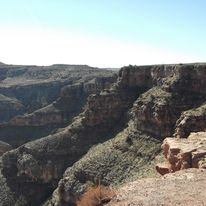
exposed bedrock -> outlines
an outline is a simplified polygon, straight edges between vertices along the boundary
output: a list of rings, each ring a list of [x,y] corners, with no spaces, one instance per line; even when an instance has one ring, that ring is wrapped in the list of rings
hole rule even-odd
[[[138,206],[158,206],[162,205],[173,206],[195,206],[193,205],[203,206],[205,205],[206,187],[206,171],[203,169],[193,169],[195,168],[181,171],[171,174],[166,175],[161,178],[153,178],[141,179],[137,181],[131,182],[126,184],[119,189],[117,193],[117,197],[108,204],[108,206],[133,206],[131,205]]]
[[[0,66],[0,94],[7,96],[13,99],[17,99],[24,107],[24,111],[20,110],[18,114],[31,113],[38,109],[46,106],[56,100],[60,96],[61,88],[66,85],[70,85],[83,82],[88,82],[96,77],[110,77],[115,73],[109,70],[90,67],[86,65],[63,65],[41,66],[34,66],[8,65],[4,64]],[[11,113],[11,112],[7,115],[1,116],[0,121],[6,121],[10,118],[15,116],[18,113]],[[7,117],[9,114],[9,118]]]
[[[51,187],[54,189],[58,181],[67,167],[71,165],[86,153],[91,146],[97,143],[103,142],[107,139],[112,138],[117,131],[123,127],[126,121],[125,118],[128,109],[132,107],[133,102],[142,91],[147,89],[146,87],[142,87],[143,84],[130,85],[126,86],[121,84],[122,79],[120,77],[117,84],[116,84],[110,89],[103,92],[98,95],[94,95],[89,98],[84,112],[74,120],[72,124],[61,131],[49,136],[24,145],[15,150],[9,152],[3,156],[3,173],[13,187],[16,193],[21,192],[19,193],[26,195],[29,202],[29,204],[38,204],[45,198],[45,194],[50,191]],[[33,199],[37,188],[40,184],[46,191],[41,193],[44,197],[39,196],[39,198]],[[31,188],[31,193],[26,192],[28,189],[27,184],[31,183],[35,186]],[[22,189],[20,192],[19,190],[17,185],[21,185]],[[108,125],[107,120],[110,120]]]
[[[23,112],[25,109],[24,105],[18,100],[15,98],[13,98],[0,94],[0,122],[9,120],[10,118]]]
[[[13,117],[18,114],[29,113],[30,113],[36,110],[49,104],[57,98],[60,92],[61,88],[65,83],[58,81],[53,81],[51,82],[44,82],[34,83],[30,85],[12,85],[6,86],[5,87],[3,83],[0,83],[0,94],[2,94],[8,96],[8,97],[17,99],[24,107],[24,110],[20,110],[20,112],[18,113],[14,113],[9,116],[10,118]],[[7,119],[9,118],[5,119],[1,119],[3,120],[1,122],[9,120]]]
[[[182,113],[180,117],[176,123],[175,136],[180,138],[184,138],[188,137],[191,132],[206,131],[206,104],[204,104],[199,107],[192,109],[186,111]]]
[[[131,115],[133,119],[134,127],[139,130],[143,131],[152,135],[158,138],[159,139],[161,139],[170,134],[174,131],[174,126],[180,111],[177,110],[172,94],[166,91],[159,87],[153,87],[153,88],[141,95],[135,102],[133,107],[131,111]]]
[[[206,65],[196,64],[198,65],[175,65],[155,66],[151,68],[151,75],[153,86],[151,89],[144,93],[135,101],[134,106],[131,112],[132,117],[134,120],[134,126],[138,129],[158,138],[162,139],[168,136],[172,136],[174,132],[176,122],[179,118],[182,112],[192,108],[197,107],[203,103],[206,99],[205,93],[206,71]]]
[[[81,70],[77,70],[76,73],[68,65],[68,74],[63,73],[63,75],[69,75],[64,78],[72,79],[73,82],[69,82],[65,80],[64,84],[67,83],[68,85],[64,86],[62,85],[58,98],[50,104],[43,107],[31,113],[26,113],[22,115],[18,115],[13,118],[9,121],[0,124],[0,139],[7,142],[11,144],[15,147],[19,146],[26,142],[37,139],[55,132],[59,127],[64,127],[70,123],[71,119],[82,111],[87,99],[88,95],[97,93],[104,89],[108,88],[116,79],[116,75],[112,72],[108,70],[102,70],[94,68],[93,69],[89,67]],[[58,80],[58,83],[62,81],[64,80]],[[30,91],[25,91],[26,93],[30,93]],[[53,93],[52,89],[49,93]],[[28,97],[28,102],[30,99]]]
[[[81,123],[81,119],[77,119],[72,125],[62,131],[55,134],[26,144],[3,155],[3,173],[6,178],[9,185],[16,194],[26,196],[28,206],[29,205],[39,205],[47,197],[57,185],[58,181],[67,167],[72,165],[76,161],[83,155],[84,155],[91,146],[99,142],[102,142],[106,139],[111,137],[112,133],[107,134],[102,132],[101,128],[95,127],[85,128]],[[40,195],[36,196],[36,191],[40,191]]]
[[[167,161],[166,163],[161,165],[161,164],[156,166],[157,171],[161,174],[163,175],[167,173],[174,172],[185,169],[192,168],[202,168],[206,169],[206,132],[200,132],[196,133],[191,133],[189,137],[187,139],[185,138],[166,138],[163,142],[162,147],[163,153]]]
[[[7,142],[11,144],[15,147],[19,146],[26,142],[46,136],[56,129],[60,127],[64,127],[69,124],[73,117],[78,114],[82,111],[87,99],[88,95],[97,93],[106,88],[116,79],[115,75],[110,77],[101,77],[93,79],[88,82],[71,85],[66,86],[62,88],[61,93],[59,98],[51,104],[36,111],[32,113],[23,115],[19,115],[10,120],[8,123],[4,123],[0,124],[0,139]]]
[[[67,204],[68,198],[72,197],[73,193],[70,193],[74,184],[75,191],[80,195],[89,180],[101,175],[104,184],[115,184],[115,178],[117,178],[117,184],[123,182],[124,177],[128,180],[138,170],[140,175],[144,167],[147,172],[149,165],[153,160],[159,151],[159,141],[165,137],[173,134],[175,130],[175,124],[182,112],[202,105],[205,101],[206,65],[202,64],[190,64],[188,65],[165,65],[124,67],[119,71],[119,75],[117,81],[110,88],[89,96],[83,112],[72,120],[72,124],[59,130],[54,134],[26,144],[4,154],[2,158],[3,162],[3,174],[12,190],[19,196],[23,196],[26,200],[28,205],[39,205],[48,198],[57,185],[65,170],[68,169],[60,183],[58,188],[52,199],[61,205]],[[90,148],[95,157],[87,156],[90,159],[84,159],[83,155],[87,153]],[[72,88],[68,87],[69,95],[72,94]],[[94,145],[98,143],[104,143],[99,147]],[[73,106],[77,106],[74,95],[74,101]],[[124,162],[124,158],[128,159],[128,163]],[[116,136],[119,133],[121,141]],[[95,174],[92,177],[92,168]],[[112,142],[110,147],[110,143],[106,142],[107,140]],[[107,157],[108,162],[102,157]],[[91,165],[87,164],[91,159]],[[54,196],[57,194],[57,202]],[[59,189],[63,190],[58,194]],[[98,164],[94,160],[99,160]],[[126,135],[123,131],[127,131]],[[124,174],[128,174],[128,178]]]

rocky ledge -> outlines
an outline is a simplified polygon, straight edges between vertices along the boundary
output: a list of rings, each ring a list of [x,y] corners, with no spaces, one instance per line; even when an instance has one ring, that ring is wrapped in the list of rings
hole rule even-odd
[[[164,164],[160,164],[156,166],[157,171],[161,174],[163,175],[167,173],[174,172],[185,169],[192,168],[205,168],[206,170],[206,132],[199,132],[197,133],[191,133],[189,137],[187,139],[173,138],[167,138],[164,140],[162,145],[163,153],[167,161],[169,161]]]
[[[205,131],[206,129],[206,105],[205,103],[200,106],[199,107],[188,110],[182,113],[180,117],[176,123],[175,136],[180,138],[184,138],[188,137],[191,132]]]
[[[17,147],[29,141],[37,139],[55,132],[59,128],[65,127],[71,122],[72,118],[82,112],[88,96],[94,94],[98,93],[102,90],[108,88],[116,79],[117,75],[112,71],[104,69],[93,68],[85,65],[56,65],[45,67],[26,66],[0,65],[0,74],[2,78],[0,82],[0,140],[4,141],[10,144],[14,147]]]
[[[21,199],[24,198],[24,203],[19,204],[25,206],[30,205],[34,206],[43,204],[49,198],[45,205],[55,205],[62,206],[74,204],[74,200],[81,195],[89,184],[94,184],[97,180],[101,180],[102,184],[119,186],[125,182],[136,180],[141,177],[149,177],[154,176],[155,163],[160,152],[160,144],[163,139],[174,134],[178,121],[183,113],[192,109],[197,108],[204,104],[206,100],[206,64],[189,64],[183,65],[178,65],[131,66],[122,68],[119,72],[117,81],[108,88],[96,94],[90,94],[84,108],[83,112],[74,118],[71,124],[45,137],[25,144],[15,149],[5,153],[2,158],[2,172],[8,185],[14,194],[17,202],[22,202]],[[73,89],[68,88],[72,95]]]
[[[166,175],[161,178],[153,178],[143,179],[127,184],[119,189],[117,197],[108,204],[108,206],[158,206],[162,205],[173,206],[192,206],[196,205],[201,206],[205,206],[206,186],[206,170],[202,169],[187,169],[189,170],[184,170],[174,173]]]

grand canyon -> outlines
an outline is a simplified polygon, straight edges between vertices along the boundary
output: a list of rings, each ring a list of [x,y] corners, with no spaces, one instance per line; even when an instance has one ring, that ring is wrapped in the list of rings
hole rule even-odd
[[[115,195],[106,204],[110,206],[142,205],[146,206],[169,205],[205,205],[206,185],[206,69],[205,63],[134,66],[130,65],[118,69],[108,68],[104,69],[91,67],[86,65],[72,65],[60,64],[48,66],[37,66],[9,65],[1,63],[0,68],[0,192],[0,206],[65,206],[76,205],[79,200],[88,188],[98,185],[114,189]]]

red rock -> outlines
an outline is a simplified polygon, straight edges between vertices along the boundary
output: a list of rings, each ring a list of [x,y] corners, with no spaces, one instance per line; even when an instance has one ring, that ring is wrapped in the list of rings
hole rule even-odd
[[[196,133],[191,133],[191,134],[187,139],[173,138],[166,138],[163,143],[162,145],[163,153],[168,162],[169,166],[167,171],[166,167],[164,170],[161,166],[157,165],[156,169],[160,174],[165,175],[166,171],[170,172],[174,172],[179,170],[191,168],[206,168],[206,137],[206,132],[200,132]]]

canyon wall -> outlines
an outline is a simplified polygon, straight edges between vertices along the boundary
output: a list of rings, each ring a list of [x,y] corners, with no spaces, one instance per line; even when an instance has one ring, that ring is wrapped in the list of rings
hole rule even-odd
[[[0,121],[0,140],[5,141],[15,147],[17,147],[29,141],[37,139],[55,132],[59,128],[67,126],[74,116],[82,112],[84,106],[89,95],[97,93],[106,88],[116,80],[116,73],[105,69],[94,68],[84,65],[55,65],[47,67],[23,66],[13,66],[5,65],[0,67],[0,72],[4,72],[2,79],[0,82],[0,101],[2,102],[0,110],[1,114]]]
[[[44,205],[72,205],[90,183],[94,183],[99,180],[106,185],[117,185],[134,178],[138,178],[144,176],[149,177],[154,175],[153,167],[160,152],[160,146],[161,142],[165,137],[177,134],[178,126],[185,112],[195,108],[198,108],[205,103],[206,64],[193,64],[183,65],[174,65],[134,66],[123,67],[119,72],[117,81],[108,88],[89,96],[84,109],[82,113],[75,117],[70,125],[65,127],[46,137],[25,144],[4,154],[2,158],[2,172],[7,181],[7,183],[17,195],[23,197],[27,205],[39,205],[50,196],[53,190],[55,190],[51,198]],[[201,130],[206,129],[202,125]],[[196,126],[194,129],[199,130]],[[63,91],[63,96],[66,96]]]

